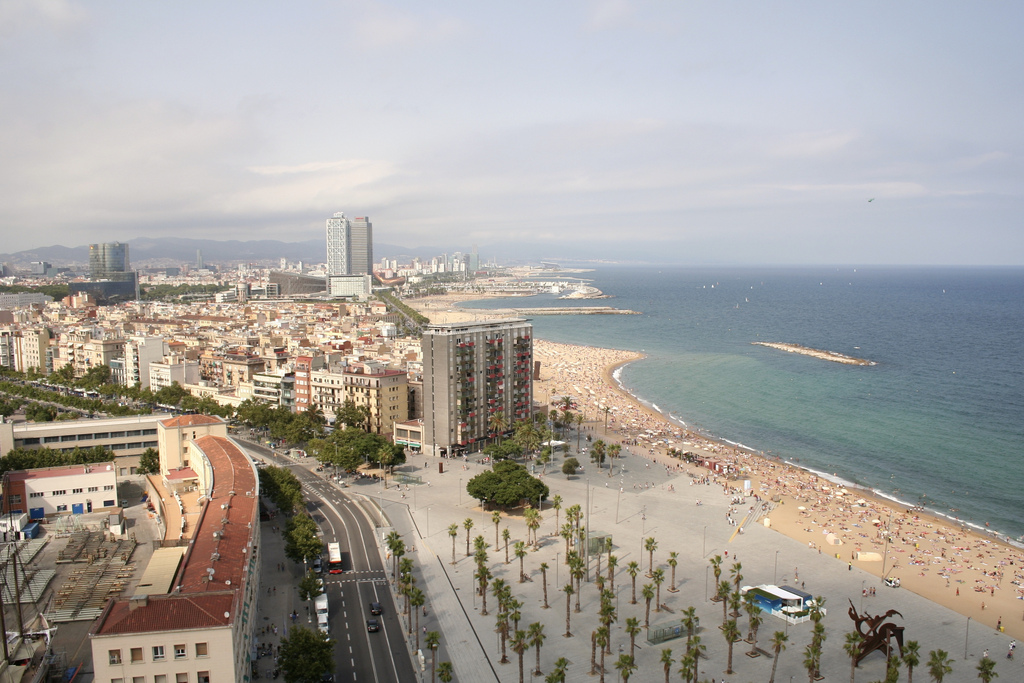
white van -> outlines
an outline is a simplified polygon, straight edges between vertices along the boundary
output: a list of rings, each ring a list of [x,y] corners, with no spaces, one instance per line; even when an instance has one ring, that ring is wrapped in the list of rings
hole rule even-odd
[[[326,594],[320,594],[314,598],[314,605],[315,611],[318,616],[322,615],[326,618],[328,614],[328,598]]]

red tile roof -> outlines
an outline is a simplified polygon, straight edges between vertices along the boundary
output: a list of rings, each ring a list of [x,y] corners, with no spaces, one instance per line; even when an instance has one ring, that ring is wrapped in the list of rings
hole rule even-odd
[[[220,418],[199,414],[193,415],[184,415],[161,421],[165,427],[171,428],[215,424],[223,422]]]
[[[246,573],[246,564],[249,556],[248,545],[253,527],[259,527],[256,477],[250,460],[230,439],[205,435],[193,442],[205,455],[211,464],[214,475],[212,492],[194,534],[191,548],[180,571],[176,585],[181,585],[181,593],[223,590],[227,586],[238,587]],[[208,580],[211,567],[215,572],[212,580]]]
[[[134,600],[136,607],[132,608],[133,600],[120,600],[112,601],[93,627],[92,635],[109,635],[215,627],[230,625],[235,597],[235,591],[221,591],[217,593],[197,595],[179,595],[175,594],[148,596],[145,606]]]

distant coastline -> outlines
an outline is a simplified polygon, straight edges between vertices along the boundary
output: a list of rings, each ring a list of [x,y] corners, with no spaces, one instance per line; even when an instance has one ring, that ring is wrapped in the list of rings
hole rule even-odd
[[[876,362],[864,359],[856,358],[835,352],[807,347],[798,344],[773,342],[752,342],[753,345],[757,345],[816,358],[849,365],[866,366],[872,366],[877,364]]]

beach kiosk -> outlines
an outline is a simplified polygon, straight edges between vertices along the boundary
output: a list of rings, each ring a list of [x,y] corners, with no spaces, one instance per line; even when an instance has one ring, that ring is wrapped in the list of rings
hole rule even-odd
[[[740,591],[744,595],[749,592],[754,596],[755,603],[764,611],[794,624],[809,620],[809,609],[813,603],[813,596],[801,590],[786,586],[760,585],[753,587],[745,587]]]

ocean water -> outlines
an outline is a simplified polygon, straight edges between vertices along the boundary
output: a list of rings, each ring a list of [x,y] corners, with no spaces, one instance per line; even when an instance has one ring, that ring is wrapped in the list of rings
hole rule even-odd
[[[581,305],[609,305],[643,312],[638,316],[537,316],[532,319],[538,337],[554,341],[643,351],[648,357],[625,367],[618,376],[625,388],[687,426],[906,502],[1018,539],[1024,527],[1024,269],[884,268],[647,268],[606,266],[584,276],[613,299],[589,301]],[[874,366],[850,366],[754,345],[755,341],[789,342],[875,361]],[[582,304],[544,294],[514,301],[516,307]],[[506,299],[475,302],[470,305],[488,309],[513,305]]]

